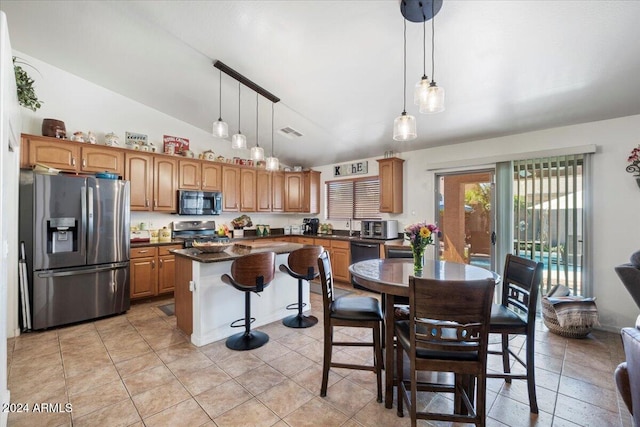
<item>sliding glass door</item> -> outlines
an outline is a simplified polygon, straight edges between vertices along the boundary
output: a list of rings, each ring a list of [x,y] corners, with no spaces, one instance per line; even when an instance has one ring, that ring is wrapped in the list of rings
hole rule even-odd
[[[442,232],[442,236],[440,240],[440,259],[474,265],[495,271],[495,238],[494,227],[495,221],[494,208],[494,170],[482,170],[476,171],[440,174],[435,177],[438,184],[438,224]]]

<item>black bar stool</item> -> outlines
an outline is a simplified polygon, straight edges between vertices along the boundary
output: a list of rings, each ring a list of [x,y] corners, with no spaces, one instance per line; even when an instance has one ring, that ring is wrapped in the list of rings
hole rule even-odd
[[[283,319],[283,324],[288,327],[295,328],[305,328],[310,327],[318,323],[318,319],[314,316],[309,316],[303,315],[302,310],[306,305],[303,301],[303,280],[309,281],[318,277],[319,273],[317,268],[319,255],[324,251],[323,246],[306,246],[290,253],[288,257],[288,266],[282,263],[279,267],[280,271],[288,274],[294,278],[298,279],[298,302],[291,304],[286,307],[289,310],[297,309],[298,313],[287,317]]]
[[[221,279],[225,283],[245,293],[245,316],[231,323],[231,327],[244,327],[246,331],[230,336],[226,341],[226,345],[229,349],[242,351],[254,349],[262,346],[269,340],[269,336],[263,332],[257,331],[251,331],[250,326],[255,320],[251,315],[250,292],[260,293],[274,279],[275,271],[275,252],[264,252],[260,253],[247,255],[237,259],[231,264],[231,276],[224,274]]]

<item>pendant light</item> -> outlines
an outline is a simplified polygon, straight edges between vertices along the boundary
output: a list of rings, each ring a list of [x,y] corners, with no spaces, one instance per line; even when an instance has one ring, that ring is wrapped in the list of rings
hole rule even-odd
[[[425,101],[420,103],[420,108],[419,109],[420,113],[430,114],[437,113],[444,111],[444,100],[445,92],[443,88],[437,86],[436,82],[434,80],[434,71],[435,65],[434,54],[435,36],[434,23],[435,19],[434,12],[434,0],[431,1],[432,17],[432,44],[431,48],[432,58],[432,79],[427,90]]]
[[[221,138],[228,138],[228,124],[222,120],[221,115],[221,106],[222,102],[221,95],[222,97],[221,88],[221,76],[222,72],[219,71],[220,76],[219,77],[219,116],[218,120],[213,123],[213,128],[212,132],[214,136]]]
[[[232,136],[232,149],[247,149],[246,136],[241,133],[240,126],[240,101],[241,97],[240,94],[241,86],[238,82],[239,92],[238,115],[238,133]]]
[[[259,146],[259,128],[258,124],[259,106],[259,96],[256,91],[256,146],[251,148],[251,152],[250,157],[254,162],[262,161],[264,158],[264,149]]]
[[[269,171],[277,171],[279,168],[279,162],[278,158],[274,156],[274,104],[272,101],[272,110],[271,133],[271,156],[266,159],[266,169]]]
[[[404,31],[404,52],[403,81],[403,111],[400,116],[394,120],[393,135],[393,139],[397,141],[407,141],[415,139],[417,137],[415,116],[407,115],[406,110],[406,21],[403,17]]]

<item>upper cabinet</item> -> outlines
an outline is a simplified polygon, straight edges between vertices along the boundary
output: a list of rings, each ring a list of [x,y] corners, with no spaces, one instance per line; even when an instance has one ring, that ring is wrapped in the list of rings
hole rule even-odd
[[[28,168],[38,163],[62,170],[76,172],[108,172],[120,175],[124,174],[124,151],[99,146],[68,141],[47,137],[41,137],[29,135],[23,135],[23,150],[21,167]]]
[[[403,166],[404,160],[397,158],[386,158],[377,160],[379,164],[380,196],[380,212],[389,213],[403,213]]]
[[[186,190],[211,191],[222,191],[222,166],[211,161],[189,160],[179,160],[179,169],[178,173],[179,181],[178,188]]]
[[[314,171],[307,171],[303,172],[284,172],[284,212],[300,212],[316,214],[319,213],[320,197],[320,172]]]
[[[285,172],[273,172],[271,176],[271,208],[272,212],[284,212],[285,190]]]
[[[222,179],[223,211],[228,212],[238,212],[240,209],[240,169],[237,167],[224,165],[222,168]]]
[[[141,152],[133,151],[125,154],[125,179],[130,180],[130,202],[131,210],[138,211],[157,211],[173,213],[177,212],[177,196],[178,160],[167,156],[156,156]]]
[[[320,172],[316,171],[303,171],[304,182],[303,211],[313,214],[318,214],[320,210]]]
[[[257,170],[256,179],[256,207],[258,212],[272,212],[272,184],[273,186],[272,172],[263,169]]]

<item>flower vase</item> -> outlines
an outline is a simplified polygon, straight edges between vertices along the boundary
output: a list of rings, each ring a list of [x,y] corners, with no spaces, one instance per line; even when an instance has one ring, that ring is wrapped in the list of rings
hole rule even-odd
[[[414,269],[414,276],[418,277],[422,277],[424,258],[424,247],[418,247],[412,246],[413,257]]]

